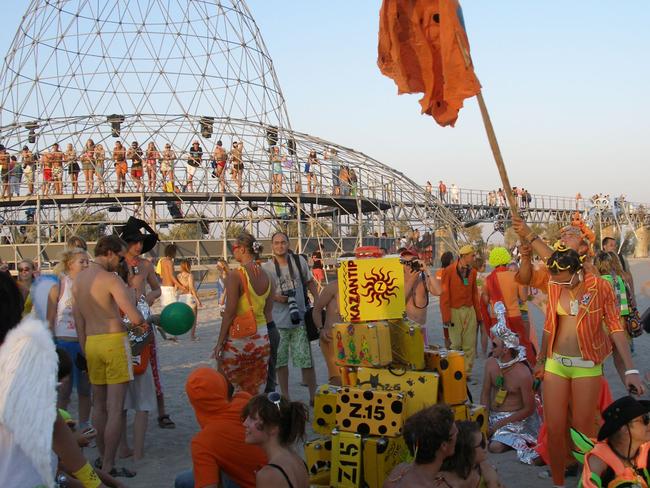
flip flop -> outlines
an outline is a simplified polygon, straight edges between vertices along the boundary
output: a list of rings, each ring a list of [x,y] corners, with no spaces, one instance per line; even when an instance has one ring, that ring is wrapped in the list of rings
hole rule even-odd
[[[137,473],[133,471],[131,471],[124,467],[118,468],[113,467],[109,473],[111,476],[116,477],[120,477],[131,478],[135,477]]]
[[[158,424],[160,428],[165,429],[175,429],[176,425],[175,424],[170,418],[168,414],[161,416],[158,417]]]

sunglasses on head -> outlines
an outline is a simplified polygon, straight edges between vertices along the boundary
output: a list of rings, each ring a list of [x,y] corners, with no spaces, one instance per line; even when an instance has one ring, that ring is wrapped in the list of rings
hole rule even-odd
[[[281,409],[280,405],[281,401],[281,394],[277,392],[273,391],[267,394],[267,400],[272,403],[276,405],[279,412]]]

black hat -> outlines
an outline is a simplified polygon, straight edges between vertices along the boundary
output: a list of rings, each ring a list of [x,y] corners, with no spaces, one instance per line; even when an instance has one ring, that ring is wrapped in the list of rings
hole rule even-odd
[[[143,242],[142,254],[151,251],[159,239],[157,234],[145,221],[131,216],[125,225],[120,228],[118,234],[126,243],[139,242]],[[144,229],[147,233],[142,233],[140,229]]]
[[[602,415],[604,422],[599,431],[597,437],[598,441],[602,441],[608,438],[629,422],[638,417],[650,412],[650,401],[642,400],[637,400],[631,396],[625,396],[618,399],[611,404],[603,411]]]

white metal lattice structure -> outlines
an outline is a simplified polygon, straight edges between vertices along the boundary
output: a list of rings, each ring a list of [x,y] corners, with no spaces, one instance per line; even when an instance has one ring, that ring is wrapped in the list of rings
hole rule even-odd
[[[388,223],[400,222],[422,230],[449,227],[459,232],[462,224],[442,205],[400,172],[357,151],[293,130],[270,55],[246,3],[241,0],[32,0],[6,57],[0,80],[0,142],[13,152],[28,143],[33,152],[42,154],[55,142],[72,145],[79,155],[88,139],[104,144],[107,160],[105,178],[108,190],[98,193],[95,186],[87,195],[70,195],[69,174],[64,174],[64,195],[39,194],[42,172],[36,167],[36,193],[0,203],[0,223],[14,227],[11,234],[18,237],[26,209],[34,209],[34,225],[48,226],[43,246],[75,230],[66,217],[83,208],[86,223],[103,207],[118,204],[123,210],[108,216],[107,224],[115,225],[136,214],[153,222],[171,226],[183,220],[170,214],[166,203],[176,201],[185,215],[202,216],[213,224],[209,238],[224,240],[229,223],[247,221],[262,239],[288,219],[300,219],[302,236],[307,239],[320,226],[319,239],[329,240],[336,253],[344,250],[343,239],[373,231],[381,232]],[[126,192],[113,193],[114,171],[110,161],[112,145],[117,136],[128,144],[135,140],[144,148],[153,141],[159,149],[168,142],[179,157],[178,177],[185,175],[187,150],[193,140],[199,140],[204,152],[203,164],[197,171],[192,192],[162,192],[161,184],[138,193],[127,186]],[[219,138],[228,149],[233,141],[244,142],[245,186],[239,193],[231,182],[224,192],[210,175],[209,156]],[[283,164],[284,182],[279,195],[271,191],[272,167],[269,161],[270,146],[278,146],[286,159]],[[336,196],[334,172],[345,165],[359,176],[354,194]],[[319,156],[317,189],[307,191],[303,168],[311,150]],[[119,121],[119,134],[110,122]],[[39,242],[36,257],[41,255]]]
[[[245,2],[237,0],[32,0],[5,59],[5,64],[0,81],[0,126],[23,125],[27,122],[75,116],[120,114],[197,115],[238,118],[281,127],[289,127],[287,112],[273,65],[256,24]],[[150,128],[153,134],[161,128],[158,124]]]

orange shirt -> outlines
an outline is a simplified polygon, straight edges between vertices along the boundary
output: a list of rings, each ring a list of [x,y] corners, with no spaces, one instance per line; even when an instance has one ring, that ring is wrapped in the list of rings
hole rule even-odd
[[[477,319],[481,318],[476,279],[477,273],[475,269],[471,269],[468,279],[468,285],[464,284],[457,271],[458,265],[458,260],[443,270],[441,283],[442,287],[442,293],[440,297],[440,309],[443,323],[451,321],[451,308],[456,309],[465,306],[474,307]]]
[[[512,317],[520,316],[521,312],[519,306],[519,286],[515,279],[515,273],[512,271],[502,271],[497,274],[497,280],[504,300],[504,304],[507,312],[507,316]],[[485,290],[489,297],[490,302],[493,306],[496,301],[495,297],[489,296],[488,288],[486,284]]]
[[[267,458],[263,450],[256,446],[245,443],[245,433],[240,414],[252,396],[244,392],[237,393],[229,403],[227,399],[227,384],[224,376],[210,368],[202,367],[192,372],[188,378],[186,391],[193,407],[198,421],[202,428],[191,441],[191,449],[195,487],[200,488],[214,484],[219,485],[221,471],[225,472],[241,488],[256,488],[256,472],[267,463]]]
[[[582,357],[598,364],[602,363],[612,351],[612,345],[608,335],[619,332],[624,332],[619,320],[620,312],[611,285],[604,280],[589,273],[585,273],[583,295],[577,298],[580,303],[577,318],[577,338]],[[548,301],[544,331],[549,334],[547,356],[551,356],[553,352],[553,345],[558,322],[557,317],[557,306],[562,288],[561,286],[548,283]],[[606,327],[602,327],[604,322]]]

